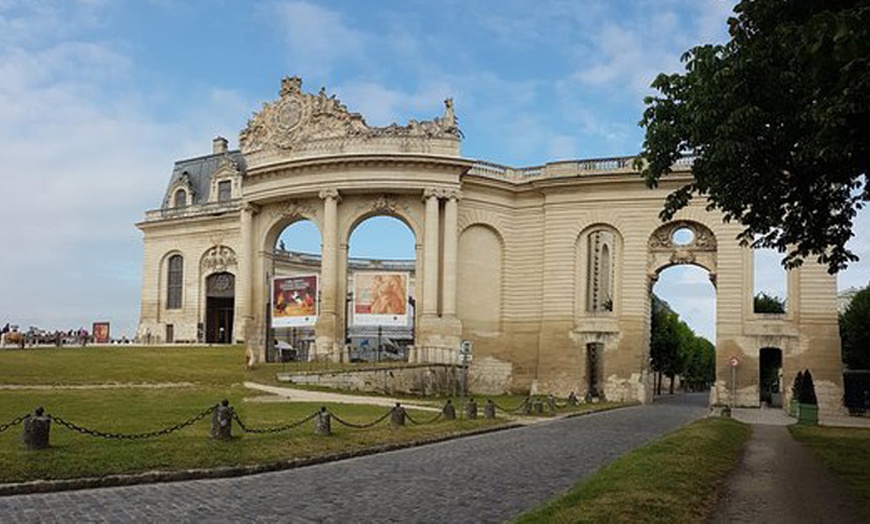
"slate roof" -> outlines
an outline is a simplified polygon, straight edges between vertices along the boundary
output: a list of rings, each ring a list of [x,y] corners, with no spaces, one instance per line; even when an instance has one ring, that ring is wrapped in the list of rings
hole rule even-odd
[[[211,175],[218,167],[220,160],[226,155],[236,162],[240,172],[244,176],[246,165],[244,157],[238,149],[224,153],[219,153],[195,158],[176,161],[164,197],[162,208],[172,207],[172,196],[169,191],[186,172],[194,192],[193,199],[193,205],[208,203],[211,184]]]

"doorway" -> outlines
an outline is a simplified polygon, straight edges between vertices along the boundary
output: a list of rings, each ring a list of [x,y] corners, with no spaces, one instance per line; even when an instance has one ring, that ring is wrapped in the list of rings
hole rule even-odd
[[[210,275],[206,280],[206,308],[205,339],[206,343],[228,344],[233,342],[234,300],[234,276],[226,272]]]
[[[782,364],[782,352],[779,348],[765,347],[760,350],[759,359],[759,389],[760,401],[771,407],[782,407],[782,378],[781,374]]]

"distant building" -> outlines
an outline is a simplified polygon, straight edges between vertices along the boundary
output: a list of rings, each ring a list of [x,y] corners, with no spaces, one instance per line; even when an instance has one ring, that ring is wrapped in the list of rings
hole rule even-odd
[[[836,282],[822,266],[810,261],[789,273],[786,314],[756,314],[753,310],[753,259],[751,250],[735,240],[742,226],[724,221],[698,197],[668,223],[658,218],[666,194],[692,180],[691,158],[681,160],[655,190],[647,188],[628,157],[559,161],[540,166],[514,168],[460,156],[461,135],[450,99],[442,115],[432,120],[374,128],[332,96],[302,92],[300,78],[283,79],[278,100],[264,104],[239,134],[239,150],[229,150],[227,139],[215,138],[211,154],[176,162],[162,204],[136,226],[145,234],[139,340],[248,344],[265,359],[269,319],[298,307],[313,311],[312,294],[316,295],[316,318],[311,329],[309,358],[347,360],[347,331],[353,314],[371,326],[412,321],[411,362],[456,363],[460,340],[473,341],[472,388],[481,391],[595,392],[613,400],[651,402],[652,381],[649,365],[650,290],[664,268],[689,263],[707,270],[716,290],[717,376],[710,402],[760,405],[759,369],[763,360],[779,368],[788,384],[799,370],[811,368],[823,411],[836,409],[842,396]],[[403,310],[401,315],[380,314],[373,295],[388,287],[388,261],[349,261],[348,242],[358,224],[379,214],[399,219],[413,232],[417,258],[401,271],[414,307],[393,302],[390,311]],[[281,231],[300,220],[313,220],[322,236],[322,256],[316,261],[278,249]],[[318,284],[302,298],[290,293],[276,297],[268,284],[275,278],[315,272]],[[354,291],[353,276],[368,265],[374,272]]]

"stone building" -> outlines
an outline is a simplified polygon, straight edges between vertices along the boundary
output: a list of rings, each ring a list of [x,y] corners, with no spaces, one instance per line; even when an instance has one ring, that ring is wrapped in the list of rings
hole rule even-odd
[[[322,235],[322,259],[319,269],[319,305],[311,358],[346,359],[346,298],[349,291],[348,244],[351,233],[363,221],[378,214],[398,218],[414,233],[415,246],[412,362],[455,362],[461,339],[473,341],[472,371],[502,390],[604,394],[608,399],[650,401],[649,336],[650,291],[661,271],[676,264],[693,264],[706,270],[716,290],[717,378],[710,402],[758,406],[761,360],[779,367],[786,387],[799,369],[811,368],[823,410],[838,409],[842,392],[835,279],[821,266],[810,262],[788,273],[788,310],[784,315],[756,314],[753,310],[753,252],[735,241],[740,226],[725,223],[698,199],[669,223],[657,218],[666,194],[691,179],[690,158],[654,190],[648,189],[632,167],[632,157],[556,162],[537,167],[513,168],[460,156],[461,136],[450,99],[441,117],[402,126],[372,127],[332,96],[302,92],[300,78],[283,79],[278,100],[264,104],[240,133],[238,150],[229,150],[226,139],[215,138],[211,155],[176,162],[162,205],[137,225],[145,233],[140,338],[167,341],[241,342],[265,356],[268,279],[276,274],[276,240],[285,227],[303,219],[314,221]]]

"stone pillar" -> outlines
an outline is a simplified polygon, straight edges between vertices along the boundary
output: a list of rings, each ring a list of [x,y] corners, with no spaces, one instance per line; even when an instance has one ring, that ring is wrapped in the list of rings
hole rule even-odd
[[[455,420],[456,416],[455,409],[451,399],[447,399],[446,403],[442,409],[442,413],[445,420]]]
[[[223,399],[212,414],[211,435],[212,439],[219,440],[230,440],[232,437],[232,417],[233,413],[232,409],[229,405],[228,400]]]
[[[438,305],[439,245],[439,201],[440,191],[433,189],[424,190],[425,210],[424,253],[424,274],[423,307],[422,313],[423,317],[438,317]]]
[[[396,403],[396,405],[391,412],[391,424],[394,426],[405,426],[406,414],[405,409],[399,404],[401,403]]]
[[[314,419],[315,433],[319,435],[331,435],[331,415],[325,407],[321,407]]]
[[[334,354],[336,317],[337,272],[338,251],[337,246],[337,209],[340,198],[337,189],[326,189],[319,192],[320,198],[324,200],[324,209],[322,227],[322,250],[320,284],[320,310],[316,326],[316,341],[315,358],[340,358],[340,354]]]
[[[48,416],[44,415],[44,408],[38,407],[23,423],[23,441],[27,450],[37,450],[49,448],[49,440],[51,420]]]
[[[447,199],[445,205],[443,259],[443,302],[442,315],[447,318],[452,318],[456,316],[456,280],[458,245],[458,209],[459,191],[452,191],[447,194]]]
[[[252,247],[254,206],[248,202],[243,202],[240,212],[240,243],[238,255],[238,268],[239,274],[236,283],[236,326],[234,330],[235,338],[242,339],[248,347],[255,351],[251,346],[253,342],[250,331],[253,326],[252,290],[253,282],[252,274],[254,249]]]

